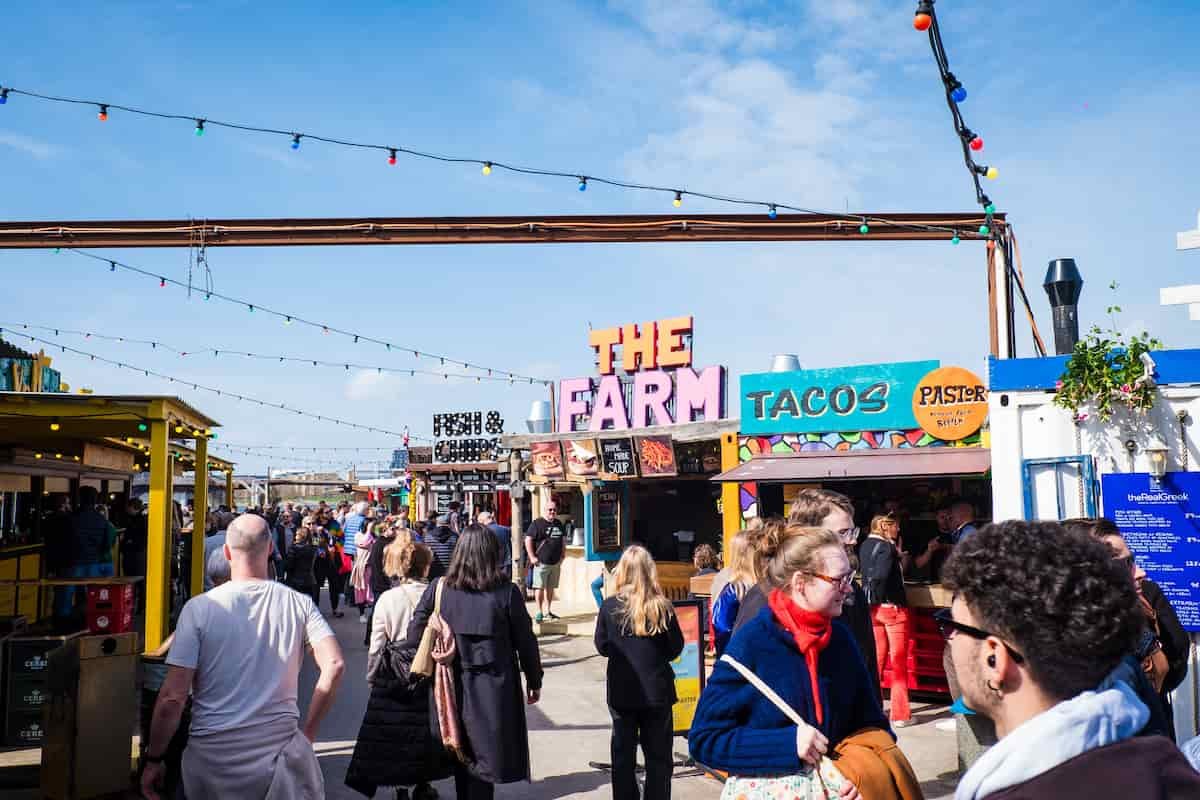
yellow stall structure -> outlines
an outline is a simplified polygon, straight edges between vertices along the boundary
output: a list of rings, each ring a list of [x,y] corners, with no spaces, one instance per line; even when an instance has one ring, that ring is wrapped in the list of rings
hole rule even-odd
[[[69,394],[60,392],[0,392],[0,616],[19,613],[36,620],[44,615],[47,592],[39,591],[46,578],[38,529],[47,497],[59,491],[75,498],[81,485],[92,485],[106,497],[124,494],[134,473],[149,472],[148,528],[144,648],[154,651],[168,635],[170,563],[173,530],[172,477],[189,467],[206,476],[211,469],[225,473],[227,490],[232,486],[233,463],[208,455],[208,443],[219,424],[175,396]],[[209,494],[203,491],[195,493],[194,512],[201,532],[190,535],[192,570],[189,582],[193,594],[201,591],[203,571],[203,526]]]

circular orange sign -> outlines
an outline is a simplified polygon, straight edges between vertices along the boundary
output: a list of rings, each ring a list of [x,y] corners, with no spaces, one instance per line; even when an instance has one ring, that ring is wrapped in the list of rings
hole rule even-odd
[[[942,367],[927,374],[918,384],[914,392],[912,401],[914,416],[923,430],[936,438],[947,441],[960,440],[978,431],[983,425],[988,413],[987,390],[978,376],[968,370],[958,367]]]

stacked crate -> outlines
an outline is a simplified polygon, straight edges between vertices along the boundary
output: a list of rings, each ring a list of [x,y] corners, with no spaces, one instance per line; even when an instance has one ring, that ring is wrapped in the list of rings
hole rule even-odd
[[[49,653],[78,634],[52,636],[48,635],[16,635],[8,638],[4,647],[3,730],[3,742],[6,746],[19,747],[40,746],[45,735],[43,708],[48,700]]]

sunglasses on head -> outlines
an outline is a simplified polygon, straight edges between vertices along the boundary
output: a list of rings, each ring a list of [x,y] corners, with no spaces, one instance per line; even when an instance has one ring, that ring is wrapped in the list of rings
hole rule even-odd
[[[950,609],[940,609],[933,614],[934,619],[943,638],[948,641],[957,633],[962,633],[972,638],[982,641],[991,637],[1000,638],[994,634],[986,631],[954,620]],[[1007,643],[1000,641],[1016,663],[1021,665],[1026,659]]]

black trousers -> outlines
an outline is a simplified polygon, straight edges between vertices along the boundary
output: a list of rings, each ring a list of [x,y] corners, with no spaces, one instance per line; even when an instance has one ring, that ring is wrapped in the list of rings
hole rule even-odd
[[[471,775],[461,763],[455,760],[453,768],[456,796],[456,800],[494,800],[494,785]]]
[[[639,792],[635,774],[637,745],[641,745],[645,766],[644,800],[670,800],[673,765],[673,726],[672,709],[668,705],[632,710],[609,709],[613,722],[611,749],[613,800],[639,800]]]

